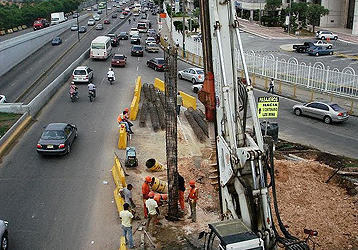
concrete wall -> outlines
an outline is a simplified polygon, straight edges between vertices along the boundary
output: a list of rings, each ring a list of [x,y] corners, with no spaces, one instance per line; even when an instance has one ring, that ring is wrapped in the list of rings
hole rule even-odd
[[[71,26],[76,23],[76,19],[72,19],[57,25],[50,26],[50,27],[32,32],[16,37],[6,40],[0,43],[0,76],[6,73],[23,60],[46,44],[50,42],[54,37],[58,36],[67,29]],[[81,17],[78,19],[83,19],[87,17],[87,15]]]
[[[322,17],[320,21],[320,26],[323,27],[331,28],[334,27],[341,27],[341,20],[342,4],[341,0],[322,0],[322,1],[321,5],[325,7],[325,8],[329,10],[329,15]]]

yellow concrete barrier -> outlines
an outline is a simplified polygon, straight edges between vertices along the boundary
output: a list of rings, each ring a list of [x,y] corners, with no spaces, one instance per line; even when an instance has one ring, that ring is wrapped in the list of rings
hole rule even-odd
[[[155,78],[154,83],[154,87],[160,90],[161,91],[165,92],[165,85],[164,81],[160,80],[159,78]]]
[[[123,211],[124,200],[121,196],[117,187],[114,191],[114,198],[117,208],[118,214],[122,211]]]
[[[125,239],[125,238],[123,235],[120,239],[120,249],[118,250],[127,250]]]
[[[137,115],[139,110],[139,102],[137,96],[134,96],[134,97],[131,104],[130,109],[130,120],[136,120]]]
[[[125,178],[125,175],[122,167],[118,157],[116,155],[114,158],[114,164],[111,171],[112,171],[112,175],[117,188],[120,189],[127,186]]]
[[[119,131],[119,135],[118,146],[119,149],[126,149],[127,145],[127,133],[126,129],[125,124],[121,124]],[[132,111],[131,112],[132,114]]]
[[[138,76],[137,80],[136,78],[136,82],[134,92],[134,96],[136,96],[138,100],[138,104],[140,101],[140,97],[142,85],[141,76]]]
[[[196,104],[196,98],[181,91],[179,91],[180,94],[183,98],[183,106],[187,108],[192,107],[195,111],[197,107]]]

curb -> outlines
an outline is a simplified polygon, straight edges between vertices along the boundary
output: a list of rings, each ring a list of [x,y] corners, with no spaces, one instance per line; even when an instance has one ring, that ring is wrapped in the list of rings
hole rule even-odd
[[[2,138],[5,140],[0,140],[0,145],[1,143],[0,150],[0,158],[4,155],[13,143],[20,135],[23,131],[28,125],[31,122],[32,118],[26,111],[26,113],[22,115],[18,121],[10,128]]]

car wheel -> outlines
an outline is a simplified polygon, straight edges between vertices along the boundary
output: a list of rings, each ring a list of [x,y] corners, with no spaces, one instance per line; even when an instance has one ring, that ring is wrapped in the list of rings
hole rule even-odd
[[[323,36],[322,35],[321,40],[325,40],[325,37]]]
[[[336,36],[332,39],[337,40],[339,38]]]
[[[8,248],[8,237],[6,233],[4,233],[1,239],[1,250],[7,250]]]
[[[199,89],[195,87],[193,90],[194,93],[198,93]]]
[[[332,48],[332,47],[331,45],[326,48],[330,49]]]
[[[333,55],[333,52],[331,51],[328,53],[331,55]]]
[[[194,79],[193,77],[191,82],[194,84],[196,84],[196,82],[195,77]]]
[[[178,78],[180,79],[184,79],[183,78],[181,74],[178,74]]]
[[[294,111],[295,115],[300,116],[302,113],[302,111],[298,108],[297,107]]]
[[[76,139],[78,136],[78,132],[76,128],[75,130],[75,134],[74,138]]]
[[[157,66],[153,69],[155,69],[155,71],[159,71],[159,68]]]
[[[324,118],[324,122],[327,124],[329,124],[333,121],[332,120],[329,116],[325,116]]]
[[[68,144],[66,152],[66,154],[69,154],[71,150],[71,148],[70,144]]]
[[[315,56],[319,56],[319,55],[318,51],[315,55]]]

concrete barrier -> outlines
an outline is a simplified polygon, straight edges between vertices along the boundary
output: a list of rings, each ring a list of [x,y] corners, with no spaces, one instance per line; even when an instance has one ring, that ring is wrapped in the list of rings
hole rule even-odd
[[[196,104],[196,98],[181,91],[179,91],[180,94],[183,98],[183,106],[187,108],[192,107],[195,111],[197,107]]]
[[[165,85],[164,81],[160,80],[159,78],[155,78],[154,83],[154,87],[160,90],[161,91],[165,92]]]
[[[121,124],[120,126],[119,133],[118,145],[118,149],[126,149],[127,145],[127,135],[128,137],[126,129],[125,124]]]
[[[116,187],[113,193],[114,195],[114,199],[117,207],[118,215],[123,209],[123,205],[125,202],[123,198],[122,198],[120,194],[120,190],[127,186],[125,178],[125,175],[118,157],[116,155],[114,158],[114,164],[111,171],[112,171],[112,174]]]
[[[139,102],[137,96],[134,96],[134,97],[131,104],[130,109],[130,120],[136,120],[137,115],[139,110]]]
[[[118,250],[127,250],[125,237],[123,235],[120,239],[120,249]]]
[[[134,92],[134,96],[136,96],[138,100],[138,102],[140,102],[140,98],[142,85],[141,76],[138,76],[137,80],[136,78],[136,82]]]
[[[0,112],[8,113],[23,114],[26,112],[29,112],[29,108],[28,105],[24,105],[23,103],[1,103],[0,106]]]

